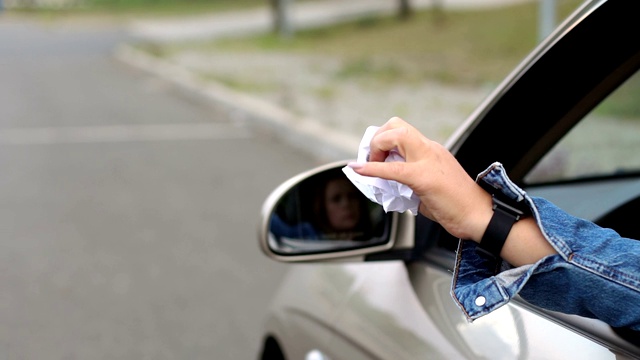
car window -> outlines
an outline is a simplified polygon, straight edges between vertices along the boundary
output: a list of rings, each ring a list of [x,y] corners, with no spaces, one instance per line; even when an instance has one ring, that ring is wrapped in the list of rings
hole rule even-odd
[[[532,170],[524,179],[526,183],[532,185],[540,183],[563,181],[595,176],[607,176],[632,172],[640,172],[640,138],[640,73],[636,73],[611,94],[570,131]]]

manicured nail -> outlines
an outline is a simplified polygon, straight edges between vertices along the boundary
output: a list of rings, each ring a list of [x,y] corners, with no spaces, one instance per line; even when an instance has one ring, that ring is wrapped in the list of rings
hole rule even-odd
[[[364,164],[355,162],[350,162],[346,165],[349,167],[353,169],[359,169],[364,167]]]

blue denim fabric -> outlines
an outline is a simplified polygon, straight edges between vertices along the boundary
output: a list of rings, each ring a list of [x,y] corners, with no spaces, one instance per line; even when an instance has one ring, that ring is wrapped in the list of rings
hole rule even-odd
[[[589,221],[571,216],[545,199],[531,197],[509,180],[502,165],[496,162],[478,176],[477,181],[483,178],[514,200],[526,202],[546,238],[558,253],[544,258],[534,264],[514,268],[476,253],[476,242],[462,239],[459,243],[451,293],[454,299],[470,321],[487,314],[505,304],[517,294],[530,303],[551,310],[599,319],[615,327],[628,327],[634,330],[640,330],[640,241],[624,238],[611,229],[602,228]]]

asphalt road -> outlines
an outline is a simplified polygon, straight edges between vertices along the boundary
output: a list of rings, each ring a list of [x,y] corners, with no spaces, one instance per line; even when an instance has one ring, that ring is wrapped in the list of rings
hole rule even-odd
[[[262,134],[224,109],[197,102],[179,94],[168,84],[111,59],[111,50],[127,36],[116,29],[65,27],[0,18],[0,358],[10,359],[254,359],[258,350],[261,324],[269,301],[287,268],[262,256],[256,241],[256,226],[261,203],[272,189],[289,176],[316,165],[315,160]]]

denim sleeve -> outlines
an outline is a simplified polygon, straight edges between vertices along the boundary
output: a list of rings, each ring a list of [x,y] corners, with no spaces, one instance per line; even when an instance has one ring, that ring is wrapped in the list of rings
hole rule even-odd
[[[549,310],[599,319],[615,327],[628,327],[634,330],[640,330],[640,241],[624,238],[611,229],[602,228],[589,221],[572,216],[545,199],[531,197],[509,180],[501,163],[495,163],[478,176],[478,180],[483,178],[502,191],[506,195],[517,201],[525,201],[546,238],[558,253],[544,258],[534,264],[513,268],[503,263],[485,257],[475,252],[476,242],[461,239],[458,248],[451,293],[455,300],[470,322],[502,306],[518,294],[528,302]]]

